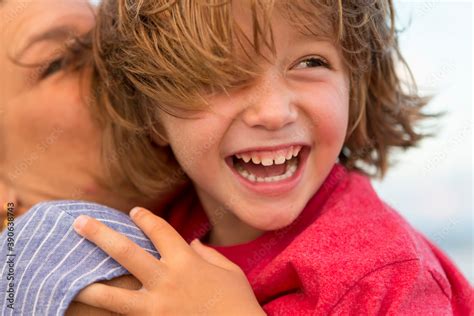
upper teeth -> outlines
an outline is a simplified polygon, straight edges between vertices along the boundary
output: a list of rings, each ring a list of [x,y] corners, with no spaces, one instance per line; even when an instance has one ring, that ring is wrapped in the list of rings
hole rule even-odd
[[[288,160],[290,160],[294,157],[298,156],[299,153],[303,146],[290,146],[286,148],[270,152],[249,152],[241,154],[236,154],[235,156],[240,159],[247,163],[251,161],[255,164],[261,164],[264,166],[270,166],[274,164],[278,165],[283,164]]]

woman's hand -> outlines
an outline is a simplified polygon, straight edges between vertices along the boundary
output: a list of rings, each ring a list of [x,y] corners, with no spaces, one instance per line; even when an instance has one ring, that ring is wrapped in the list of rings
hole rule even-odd
[[[164,220],[145,209],[135,208],[129,214],[140,229],[148,236],[163,257],[158,260],[126,237],[111,229],[95,219],[85,216],[78,217],[74,223],[76,231],[102,249],[135,276],[144,286],[138,290],[123,289],[98,283],[91,284],[80,292],[74,300],[121,314],[134,315],[188,315],[192,314],[221,315],[266,315],[258,303],[244,273],[238,266],[213,249],[203,245],[197,240],[188,245],[182,237]]]

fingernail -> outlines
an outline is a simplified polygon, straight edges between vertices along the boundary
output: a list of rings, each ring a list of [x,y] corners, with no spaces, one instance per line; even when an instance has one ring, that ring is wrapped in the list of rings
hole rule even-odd
[[[132,217],[133,218],[140,210],[141,212],[141,208],[139,207],[134,207],[129,213],[130,217]]]
[[[89,217],[85,215],[81,215],[77,217],[73,223],[73,227],[77,230],[81,231],[85,226],[87,222]]]

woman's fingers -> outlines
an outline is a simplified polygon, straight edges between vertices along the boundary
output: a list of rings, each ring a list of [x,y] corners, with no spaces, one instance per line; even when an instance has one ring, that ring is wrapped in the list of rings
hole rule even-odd
[[[99,221],[93,218],[81,214],[74,222],[74,227],[79,234],[95,244],[124,267],[132,274],[143,284],[145,288],[151,288],[157,281],[160,277],[161,272],[159,260],[154,257],[125,236],[115,231]]]
[[[139,313],[142,306],[145,306],[143,292],[130,290],[107,285],[99,283],[94,283],[81,290],[74,300],[75,301],[99,308],[105,309],[120,314],[127,314],[132,312]]]
[[[177,231],[167,222],[163,219],[155,215],[151,212],[143,208],[135,208],[130,212],[130,216],[140,229],[148,236],[160,253],[162,257],[172,261],[172,257],[179,257],[178,254],[188,253],[192,253],[190,247]]]

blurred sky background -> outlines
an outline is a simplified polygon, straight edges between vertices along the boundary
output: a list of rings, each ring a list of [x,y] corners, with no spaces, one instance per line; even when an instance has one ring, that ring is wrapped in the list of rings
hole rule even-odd
[[[471,1],[396,1],[398,20],[398,29],[405,29],[400,35],[401,50],[412,70],[421,91],[425,94],[433,94],[434,98],[426,111],[447,111],[448,113],[436,123],[437,137],[423,141],[419,147],[395,156],[397,163],[388,173],[383,181],[373,183],[381,197],[399,211],[406,219],[438,245],[450,256],[472,284],[474,283],[473,264],[473,217],[472,198],[473,194],[472,179],[472,131],[473,127],[472,104],[472,14],[473,10]]]
[[[394,156],[397,163],[388,173],[383,181],[375,181],[374,186],[381,197],[397,210],[414,226],[426,235],[447,253],[470,281],[474,285],[473,260],[473,217],[472,198],[473,194],[472,177],[472,133],[473,127],[472,104],[472,18],[473,6],[471,1],[395,1],[397,13],[398,28],[403,30],[400,35],[400,43],[401,49],[417,81],[418,86],[423,93],[435,96],[426,111],[445,111],[449,113],[436,123],[437,137],[423,141],[419,147]],[[90,0],[96,4],[100,0]]]

